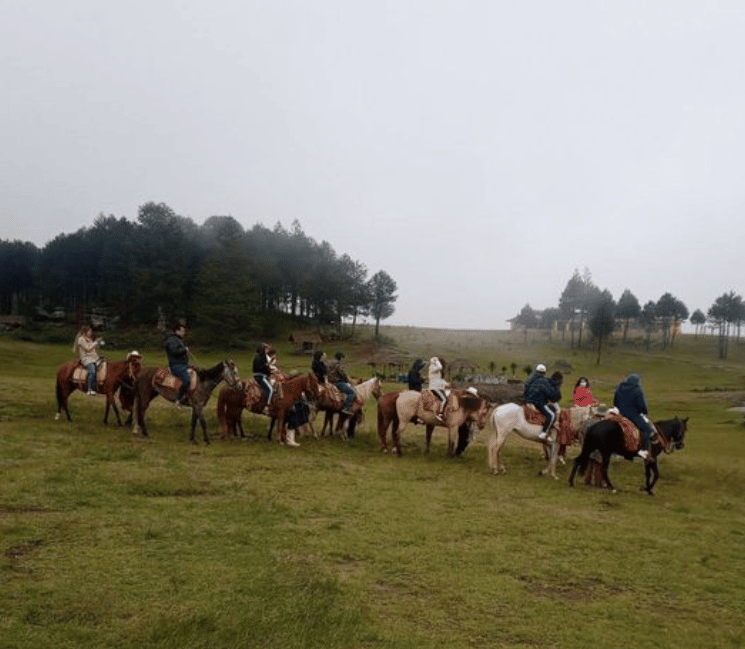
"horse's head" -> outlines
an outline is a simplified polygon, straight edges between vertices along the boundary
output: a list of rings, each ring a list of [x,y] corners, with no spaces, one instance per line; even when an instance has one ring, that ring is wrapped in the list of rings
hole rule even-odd
[[[670,436],[675,449],[680,451],[684,446],[684,440],[687,429],[688,417],[681,420],[676,416],[673,421],[674,425],[670,433]]]
[[[234,361],[227,359],[223,361],[223,377],[226,382],[229,386],[233,387],[237,384],[240,379],[238,372],[238,368]]]

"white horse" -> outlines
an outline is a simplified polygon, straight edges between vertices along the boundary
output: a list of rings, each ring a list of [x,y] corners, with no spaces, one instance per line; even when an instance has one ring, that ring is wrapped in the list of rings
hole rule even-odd
[[[553,426],[549,433],[548,440],[544,442],[538,437],[542,430],[542,426],[528,423],[525,418],[522,405],[507,403],[496,408],[491,416],[494,432],[488,442],[488,461],[491,472],[496,474],[506,472],[506,468],[501,459],[501,450],[509,433],[516,432],[524,438],[546,446],[548,451],[547,466],[539,473],[543,476],[547,474],[556,479],[556,464],[558,447],[556,430]],[[593,414],[594,410],[592,406],[571,408],[571,426],[575,429],[584,425]],[[559,411],[555,421],[559,421]]]

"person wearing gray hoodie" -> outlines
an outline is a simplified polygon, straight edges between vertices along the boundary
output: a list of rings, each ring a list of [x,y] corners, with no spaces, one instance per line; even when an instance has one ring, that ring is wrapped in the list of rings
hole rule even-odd
[[[641,449],[637,454],[645,460],[649,458],[649,448],[651,436],[653,431],[648,416],[648,405],[641,384],[641,377],[635,373],[631,373],[617,386],[614,396],[614,407],[618,409],[621,415],[630,420],[642,433]]]

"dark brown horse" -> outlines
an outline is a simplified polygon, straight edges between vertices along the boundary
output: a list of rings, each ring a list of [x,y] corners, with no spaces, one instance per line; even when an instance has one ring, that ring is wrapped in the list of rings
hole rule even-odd
[[[616,454],[632,461],[637,455],[638,449],[630,450],[626,446],[622,425],[613,419],[604,419],[590,427],[586,432],[580,455],[576,458],[569,478],[569,484],[573,487],[575,474],[585,475],[593,453],[597,451],[602,456],[601,468],[602,478],[609,490],[616,492],[615,488],[608,475],[608,468],[611,456]],[[682,449],[687,428],[688,418],[680,419],[676,416],[672,419],[655,422],[655,433],[650,442],[650,459],[645,462],[645,485],[640,489],[654,496],[653,488],[659,477],[658,458],[660,454]]]
[[[346,397],[336,386],[327,383],[320,387],[320,395],[316,403],[315,409],[319,412],[324,412],[324,423],[319,435],[323,436],[328,425],[330,435],[339,434],[343,437],[354,437],[356,426],[363,417],[363,408],[366,401],[372,396],[377,400],[381,395],[382,387],[379,377],[374,377],[366,381],[353,380],[351,384],[355,391],[355,398],[350,409],[353,414],[349,415],[343,412],[343,405]],[[338,418],[335,428],[333,424],[333,418],[336,414]],[[344,425],[348,421],[348,429],[344,431]]]
[[[133,360],[127,361],[119,362],[106,362],[105,371],[101,365],[97,368],[96,386],[96,392],[106,396],[106,405],[104,414],[103,423],[107,425],[109,411],[112,406],[119,426],[122,425],[119,410],[115,401],[115,395],[118,389],[125,383],[132,383],[139,368]],[[59,419],[64,409],[68,421],[72,421],[68,406],[69,395],[76,390],[87,392],[88,371],[77,359],[65,363],[58,368],[56,379],[56,393],[58,409],[54,419]]]
[[[224,380],[230,385],[235,384],[238,379],[237,367],[232,360],[225,360],[211,368],[195,370],[192,379],[196,378],[196,382],[191,385],[184,404],[192,408],[190,441],[195,442],[195,431],[197,420],[201,424],[204,442],[210,444],[203,411],[215,387]],[[135,382],[134,417],[133,435],[141,432],[146,437],[148,434],[144,416],[147,409],[152,400],[159,395],[174,403],[181,383],[166,370],[155,367],[148,367],[141,370]],[[162,376],[168,377],[169,382],[159,384]]]

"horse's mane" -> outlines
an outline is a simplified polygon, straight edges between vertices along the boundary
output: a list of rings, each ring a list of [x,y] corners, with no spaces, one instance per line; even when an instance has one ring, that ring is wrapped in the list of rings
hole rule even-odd
[[[210,368],[206,369],[201,369],[197,372],[200,381],[210,380],[213,381],[218,379],[221,375],[223,371],[226,364],[225,361],[221,361],[216,365]]]
[[[366,400],[370,395],[375,387],[375,383],[378,378],[374,377],[357,385],[353,387],[357,393]]]

